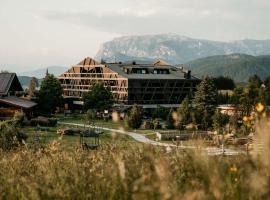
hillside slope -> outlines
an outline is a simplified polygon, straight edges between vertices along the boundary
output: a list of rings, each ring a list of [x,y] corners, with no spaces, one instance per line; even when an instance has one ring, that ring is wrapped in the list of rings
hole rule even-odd
[[[247,81],[250,76],[256,74],[263,79],[270,75],[270,56],[254,56],[243,54],[233,54],[229,55],[221,55],[208,57],[195,60],[182,65],[185,68],[192,70],[193,74],[194,74],[200,77],[205,75],[216,76],[228,76],[232,78],[238,82],[243,82]]]
[[[64,72],[68,69],[68,67],[58,66],[51,66],[46,68],[37,69],[30,71],[29,71],[18,73],[19,76],[23,76],[34,77],[41,79],[39,78],[44,78],[45,75],[46,73],[47,68],[49,73],[55,75],[53,76],[58,76]]]

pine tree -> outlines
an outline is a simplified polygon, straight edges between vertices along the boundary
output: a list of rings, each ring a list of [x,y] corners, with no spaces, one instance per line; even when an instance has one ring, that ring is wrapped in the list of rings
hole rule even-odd
[[[197,119],[195,120],[201,123],[201,128],[205,130],[209,128],[212,123],[212,115],[214,114],[217,103],[217,89],[214,84],[213,80],[207,76],[206,76],[198,86],[193,100],[193,104],[195,108]]]
[[[179,123],[179,128],[182,129],[184,128],[184,126],[191,122],[191,115],[190,102],[188,97],[186,97],[182,102],[180,106],[177,110],[177,113],[179,117],[180,122]]]
[[[221,112],[217,110],[214,115],[213,118],[213,128],[219,133],[221,132],[221,128],[225,126],[228,122],[229,124],[229,116],[221,113]]]
[[[172,109],[168,114],[166,120],[166,128],[169,129],[174,129],[175,127],[175,122],[172,115],[173,115]]]
[[[28,91],[30,97],[36,96],[35,95],[36,89],[39,85],[38,80],[37,78],[33,77],[30,82],[29,84]]]
[[[213,111],[215,109],[217,102],[217,90],[212,79],[207,76],[206,76],[198,86],[193,100],[193,104],[196,108],[196,110],[201,111],[205,111],[205,110],[209,111]]]

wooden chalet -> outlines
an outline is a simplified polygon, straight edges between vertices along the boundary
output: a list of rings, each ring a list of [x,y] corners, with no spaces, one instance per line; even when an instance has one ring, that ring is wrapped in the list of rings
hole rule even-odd
[[[37,105],[36,103],[22,98],[16,97],[16,92],[23,91],[23,89],[15,73],[0,73],[0,120],[3,120],[8,119],[13,117],[13,116],[16,111],[21,111],[25,112],[28,117],[31,117],[32,113],[32,109]]]

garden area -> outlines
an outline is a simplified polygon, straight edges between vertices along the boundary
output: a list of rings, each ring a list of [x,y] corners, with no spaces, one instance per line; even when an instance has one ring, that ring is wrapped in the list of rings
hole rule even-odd
[[[77,139],[72,136],[65,136],[61,139],[53,138],[54,128],[47,130],[48,140],[44,148],[32,149],[28,145],[17,146],[11,150],[0,150],[0,181],[0,199],[267,199],[270,194],[270,173],[270,138],[268,132],[269,128],[268,121],[258,124],[258,134],[264,140],[265,148],[263,154],[242,155],[229,157],[217,156],[208,156],[202,153],[200,149],[188,150],[173,148],[169,150],[165,148],[133,142],[126,138],[118,139],[118,135],[110,137],[98,150],[86,151],[81,148],[63,148],[62,144],[71,144],[68,143]],[[30,132],[34,133],[33,128],[25,127]]]

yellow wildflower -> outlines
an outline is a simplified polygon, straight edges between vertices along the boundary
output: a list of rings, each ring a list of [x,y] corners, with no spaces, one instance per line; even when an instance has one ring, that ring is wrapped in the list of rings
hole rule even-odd
[[[237,167],[235,165],[231,167],[230,170],[232,172],[237,172]]]
[[[243,121],[248,121],[249,119],[249,117],[245,116],[243,117]]]
[[[262,112],[264,109],[264,105],[262,103],[258,103],[256,106],[257,113],[258,112]]]

